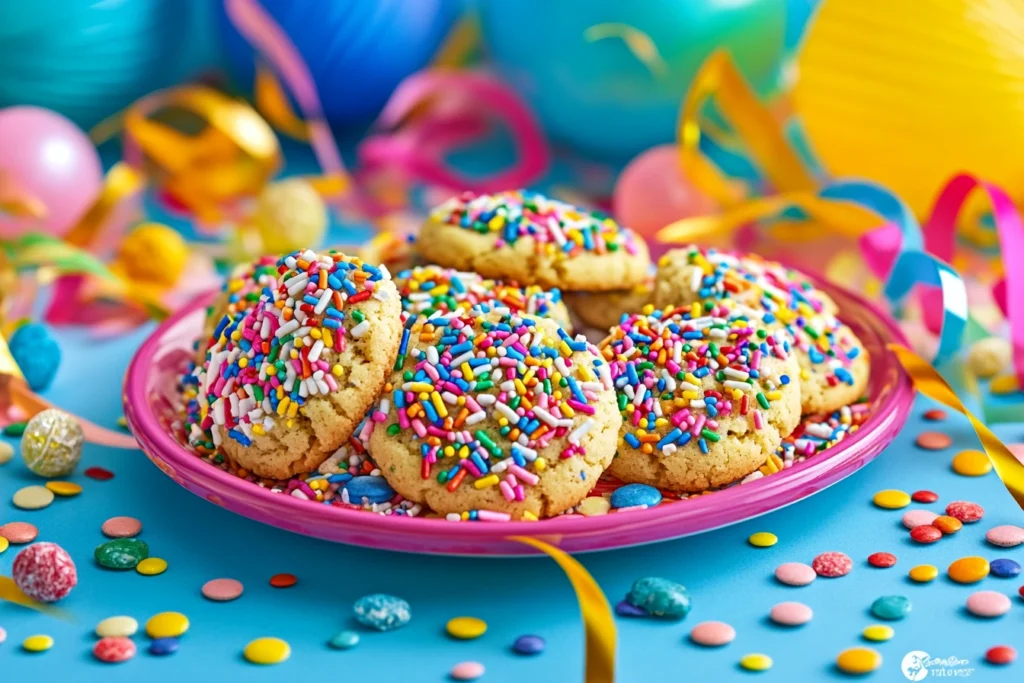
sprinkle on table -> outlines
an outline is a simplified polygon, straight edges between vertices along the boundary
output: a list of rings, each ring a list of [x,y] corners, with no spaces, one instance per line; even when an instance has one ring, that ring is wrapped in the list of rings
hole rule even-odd
[[[884,642],[890,640],[895,634],[894,629],[890,626],[878,624],[873,624],[864,628],[862,635],[865,639],[874,642]]]
[[[812,563],[812,568],[818,576],[829,578],[835,578],[844,576],[850,572],[853,566],[852,559],[844,553],[834,551],[822,553],[815,557]]]
[[[909,574],[909,578],[915,582],[920,583],[927,583],[937,578],[939,572],[938,568],[933,565],[923,564],[925,565],[918,565],[910,569]]]
[[[4,537],[12,544],[16,545],[30,543],[38,537],[39,531],[34,525],[24,522],[17,521],[13,522],[9,522],[0,526],[0,536]]]
[[[0,441],[0,466],[7,464],[13,457],[15,450],[7,441]]]
[[[773,664],[772,658],[766,654],[758,653],[752,653],[743,656],[739,662],[741,667],[747,670],[754,671],[765,671],[771,668]]]
[[[947,535],[955,534],[962,529],[963,523],[955,517],[947,515],[942,515],[937,517],[933,520],[932,525],[939,530],[942,534]]]
[[[868,563],[872,566],[880,568],[888,568],[893,566],[897,563],[897,559],[894,554],[886,552],[877,552],[870,555],[867,559]]]
[[[946,411],[941,409],[934,408],[925,411],[922,416],[926,420],[934,422],[942,421],[947,419],[948,415]]]
[[[925,524],[916,526],[910,530],[910,538],[917,543],[926,544],[934,543],[942,538],[943,532],[937,527],[931,524]]]
[[[55,497],[53,492],[45,486],[31,485],[22,488],[15,492],[12,502],[15,507],[25,510],[37,510],[45,508],[52,504]]]
[[[204,597],[210,600],[218,602],[230,601],[236,599],[242,595],[244,590],[244,586],[240,581],[229,578],[218,578],[206,582],[202,587],[201,592]]]
[[[475,680],[484,675],[485,671],[484,665],[478,662],[472,661],[460,662],[451,668],[450,675],[452,679],[462,681],[470,681]]]
[[[990,664],[997,665],[1008,665],[1017,659],[1017,651],[1011,646],[1001,645],[995,646],[986,651],[986,659]]]
[[[185,633],[189,627],[189,620],[185,615],[179,612],[168,611],[156,614],[149,619],[146,624],[146,632],[149,637],[156,639],[156,638],[179,637]]]
[[[54,643],[54,639],[48,635],[32,635],[25,638],[22,643],[22,648],[28,652],[35,653],[41,653],[50,649]]]
[[[991,461],[985,452],[971,449],[962,451],[955,455],[951,464],[953,471],[960,475],[973,477],[982,476],[989,473],[993,467]]]
[[[107,519],[100,528],[104,535],[111,538],[130,538],[138,535],[142,529],[142,523],[136,518],[125,516],[120,516]]]
[[[84,472],[84,475],[92,479],[99,481],[107,481],[114,478],[114,473],[104,468],[95,466],[87,468]]]
[[[46,488],[58,496],[65,497],[72,497],[80,494],[83,490],[81,486],[75,483],[66,481],[50,481],[45,484]]]
[[[152,557],[148,557],[139,562],[136,566],[136,570],[139,574],[147,576],[153,576],[161,574],[167,569],[168,565],[167,561],[161,558]]]
[[[990,574],[990,567],[989,563],[985,558],[977,556],[968,556],[956,560],[950,564],[947,570],[947,574],[949,578],[958,583],[964,584],[975,583],[982,580]]]
[[[947,505],[946,510],[947,515],[955,518],[964,523],[972,523],[981,520],[984,515],[984,508],[980,505],[976,503],[965,501],[953,501]]]
[[[705,647],[720,647],[729,644],[735,639],[736,633],[735,628],[725,622],[717,621],[705,621],[694,626],[690,632],[689,636],[692,642]]]
[[[914,502],[922,503],[926,504],[936,502],[939,498],[937,493],[927,490],[918,490],[913,493],[911,497]]]
[[[838,656],[836,662],[837,667],[844,673],[855,675],[863,675],[877,670],[882,665],[882,655],[874,649],[862,647],[854,647],[843,651]]]

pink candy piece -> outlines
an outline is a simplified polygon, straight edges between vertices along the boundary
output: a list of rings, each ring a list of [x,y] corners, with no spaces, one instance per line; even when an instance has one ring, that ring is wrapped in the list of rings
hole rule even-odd
[[[905,513],[902,518],[903,525],[908,529],[912,529],[918,526],[929,525],[939,516],[930,510],[920,509],[914,509]]]
[[[972,614],[979,617],[990,618],[1001,616],[1007,612],[1011,606],[1011,601],[1006,595],[993,591],[978,591],[969,596],[966,603],[967,610]]]
[[[93,649],[94,656],[101,661],[109,663],[117,663],[124,662],[135,656],[136,652],[136,647],[134,643],[130,638],[124,637],[104,637],[97,642]]]
[[[784,584],[792,586],[804,586],[809,584],[814,581],[817,575],[814,569],[806,564],[795,562],[790,562],[778,566],[775,571],[775,576],[778,581]]]
[[[142,531],[142,523],[136,518],[124,516],[108,518],[102,525],[101,530],[104,535],[113,538],[128,538],[136,536]]]
[[[815,557],[812,563],[812,568],[818,575],[829,578],[835,578],[843,576],[847,574],[851,571],[853,564],[851,558],[842,552],[833,551],[822,553]]]
[[[986,540],[991,544],[1000,547],[1008,548],[1017,546],[1024,542],[1024,528],[1013,525],[1002,525],[991,528],[986,534]]]
[[[205,583],[201,590],[203,596],[209,600],[218,601],[228,601],[236,599],[242,595],[244,588],[242,583],[234,579],[226,578],[220,578],[211,580]]]
[[[965,501],[955,501],[946,506],[946,512],[947,515],[955,518],[964,523],[971,523],[979,521],[984,515],[984,510],[982,506],[976,503]]]
[[[460,680],[467,680],[465,681],[475,680],[484,675],[485,668],[481,663],[473,661],[466,661],[455,665],[450,672],[451,679]]]
[[[807,623],[813,618],[813,612],[811,608],[799,602],[784,602],[774,605],[770,612],[770,617],[772,621],[778,624],[786,626],[799,626]]]
[[[694,626],[690,633],[690,639],[697,644],[708,647],[717,647],[725,645],[733,641],[736,635],[735,629],[730,625],[726,623],[717,621],[705,621]]]

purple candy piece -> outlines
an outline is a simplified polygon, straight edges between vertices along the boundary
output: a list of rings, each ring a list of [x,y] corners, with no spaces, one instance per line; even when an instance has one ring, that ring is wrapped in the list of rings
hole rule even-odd
[[[646,611],[631,604],[626,600],[622,600],[616,605],[615,610],[617,614],[621,616],[638,617],[645,617],[650,616]]]

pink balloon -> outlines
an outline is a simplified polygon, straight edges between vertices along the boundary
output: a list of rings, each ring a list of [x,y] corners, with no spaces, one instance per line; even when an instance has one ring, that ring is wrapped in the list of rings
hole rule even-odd
[[[49,210],[43,219],[17,218],[0,214],[0,238],[12,238],[31,230],[40,230],[62,237],[99,194],[103,180],[102,166],[96,149],[84,132],[63,116],[45,109],[31,106],[16,106],[0,110],[0,176],[6,175],[22,190],[40,200]]]
[[[673,145],[662,145],[650,149],[634,158],[619,175],[614,189],[613,202],[614,214],[619,222],[630,227],[652,242],[657,231],[678,219],[708,214],[717,211],[716,203],[691,186],[682,175],[678,149]],[[661,251],[652,243],[655,252]]]

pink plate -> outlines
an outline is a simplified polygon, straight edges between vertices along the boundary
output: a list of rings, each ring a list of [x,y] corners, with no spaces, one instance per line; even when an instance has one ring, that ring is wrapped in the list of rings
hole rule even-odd
[[[462,555],[528,555],[537,552],[508,538],[517,535],[538,536],[572,553],[619,548],[686,536],[733,524],[780,508],[818,492],[853,473],[880,454],[902,428],[912,407],[913,387],[885,344],[906,341],[890,318],[860,296],[821,281],[817,284],[838,303],[846,323],[857,333],[873,359],[869,390],[873,411],[861,428],[837,445],[773,475],[714,493],[647,509],[590,517],[571,515],[536,522],[454,523],[443,520],[386,516],[304,501],[283,493],[274,493],[222,470],[191,453],[177,442],[169,427],[177,417],[177,381],[192,354],[192,344],[201,329],[205,310],[215,293],[197,299],[159,326],[138,350],[125,376],[124,413],[143,450],[154,464],[181,486],[213,503],[254,520],[310,536],[367,547],[419,553]]]

